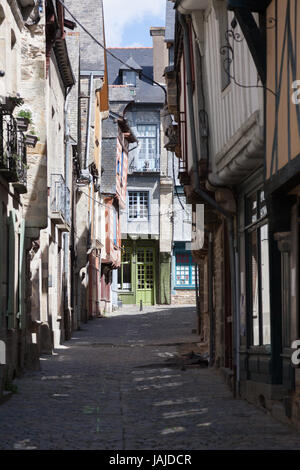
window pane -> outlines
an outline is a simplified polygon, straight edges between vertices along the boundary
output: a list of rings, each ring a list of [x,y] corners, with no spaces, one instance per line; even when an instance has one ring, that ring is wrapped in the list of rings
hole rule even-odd
[[[138,193],[136,192],[129,192],[129,218],[132,219],[136,219],[138,216],[138,204],[137,206],[138,198]]]
[[[137,162],[138,170],[148,170],[146,169],[154,170],[156,169],[157,149],[157,125],[137,125],[137,133],[139,141],[138,154],[138,158]]]
[[[148,219],[149,201],[149,196],[148,192],[129,192],[129,219]]]
[[[143,264],[139,264],[137,267],[138,269],[138,289],[144,289],[145,287],[145,266]]]
[[[136,86],[136,73],[133,71],[123,71],[123,84],[126,85],[131,85]]]
[[[148,193],[144,192],[142,193],[140,193],[140,212],[139,217],[142,218],[148,218]]]
[[[156,137],[156,125],[138,125],[137,127],[137,131],[138,137]]]
[[[256,193],[254,194],[248,198],[248,210],[247,225],[253,223],[257,221],[257,197]]]
[[[257,239],[257,234],[254,230],[251,235],[251,242],[250,253],[251,259],[251,270],[252,292],[252,314],[253,336],[253,345],[259,345],[259,306],[258,283],[258,261],[257,256],[258,252]]]
[[[261,218],[267,215],[267,208],[266,204],[264,191],[261,191],[260,194],[260,216]]]
[[[123,265],[123,289],[126,290],[131,290],[131,264],[129,263],[127,263]]]
[[[263,225],[260,230],[260,237],[261,265],[261,285],[262,307],[263,343],[264,344],[270,344],[270,298],[269,275],[269,250],[268,229],[268,225]]]
[[[118,278],[117,285],[118,283],[118,289],[121,289],[121,273],[122,267],[121,267],[117,270]]]

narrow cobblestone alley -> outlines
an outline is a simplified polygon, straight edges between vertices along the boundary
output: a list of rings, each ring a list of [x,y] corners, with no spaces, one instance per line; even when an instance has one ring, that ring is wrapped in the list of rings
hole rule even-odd
[[[195,312],[193,308],[177,308],[153,307],[142,313],[136,309],[128,308],[108,318],[94,320],[85,325],[63,349],[57,350],[55,356],[42,356],[41,371],[28,373],[22,378],[15,381],[18,391],[10,400],[0,406],[0,449],[102,449],[115,450],[156,449],[183,450],[206,449],[298,449],[300,440],[299,434],[242,400],[235,400],[217,373],[210,369],[173,367],[169,365],[171,356],[177,353],[181,343],[196,343],[198,336],[191,334],[195,321]]]

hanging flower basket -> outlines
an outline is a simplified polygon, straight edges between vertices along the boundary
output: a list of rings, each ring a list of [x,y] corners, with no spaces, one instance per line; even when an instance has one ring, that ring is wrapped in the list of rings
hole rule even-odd
[[[26,135],[25,136],[25,142],[26,146],[32,147],[33,148],[35,147],[38,140],[38,137],[36,135],[28,134]]]
[[[19,132],[20,131],[25,132],[29,129],[28,128],[30,121],[28,118],[24,117],[18,117],[16,119]]]

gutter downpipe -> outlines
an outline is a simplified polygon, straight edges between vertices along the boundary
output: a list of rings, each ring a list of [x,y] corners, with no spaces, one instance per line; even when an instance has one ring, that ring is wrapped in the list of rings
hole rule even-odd
[[[85,163],[85,169],[88,169],[88,165],[90,148],[90,126],[91,118],[92,102],[92,98],[93,84],[94,76],[92,71],[90,75],[89,90],[89,106],[88,110],[87,127],[86,142]],[[89,228],[90,238],[91,236],[91,211],[92,209],[91,198],[90,196],[89,203]],[[89,182],[89,191],[91,197],[93,182]]]
[[[88,111],[87,126],[86,145],[85,165],[85,169],[88,169],[88,163],[90,144],[90,126],[91,116],[92,100],[92,96],[93,84],[94,76],[92,71],[90,75],[89,88],[89,106]]]
[[[88,166],[90,147],[90,126],[91,118],[92,102],[92,98],[94,75],[92,71],[90,75],[89,86],[89,102],[87,122],[86,144],[85,161],[85,168],[87,171]],[[90,276],[90,255],[87,255],[86,275],[87,281],[86,296],[86,303],[87,321],[90,314],[90,281],[91,281]],[[93,181],[90,181],[89,186],[89,200],[88,223],[88,231],[89,235],[88,244],[88,249],[90,249],[92,236],[91,230],[92,214],[91,215],[92,209],[92,198],[91,200],[92,195]]]
[[[187,90],[189,110],[193,163],[193,169],[195,181],[195,192],[209,205],[225,217],[228,225],[230,263],[231,283],[231,292],[234,321],[237,331],[236,337],[237,339],[239,337],[237,301],[236,284],[236,261],[235,252],[234,229],[234,219],[232,214],[221,206],[202,189],[200,185],[200,179],[198,166],[198,162],[196,134],[194,112],[192,81],[192,71],[189,50],[189,34],[185,16],[178,12],[178,18],[184,33],[184,44],[187,78]],[[236,339],[235,352],[235,358],[236,368],[239,361],[239,346],[238,348],[239,341]],[[234,389],[235,396],[237,396],[239,389],[239,383],[236,370],[236,381]]]

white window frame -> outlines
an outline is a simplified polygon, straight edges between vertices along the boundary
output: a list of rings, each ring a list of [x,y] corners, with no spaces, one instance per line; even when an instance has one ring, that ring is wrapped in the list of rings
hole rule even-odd
[[[137,137],[140,143],[137,153],[137,159],[136,163],[139,168],[137,169],[141,170],[144,168],[140,168],[140,163],[150,161],[149,170],[157,170],[158,168],[159,151],[158,132],[158,127],[157,123],[141,123],[137,125]],[[140,135],[140,129],[138,129],[142,127],[155,128],[155,136],[146,136]],[[149,139],[155,140],[155,148],[154,157],[151,157],[149,151]],[[146,141],[146,154],[143,155],[143,158],[141,157],[142,143]],[[151,162],[154,162],[154,168],[151,168]]]
[[[122,77],[122,81],[123,85],[133,86],[136,87],[136,72],[135,72],[131,70],[123,70]],[[134,80],[129,79],[129,77],[134,77]]]
[[[132,189],[128,190],[128,221],[130,222],[143,221],[147,221],[149,220],[150,212],[150,196],[149,191],[145,190],[139,190]],[[137,198],[137,216],[136,218],[132,217],[130,217],[130,194],[133,193],[137,193],[138,197]],[[148,212],[147,217],[141,217],[140,215],[141,209],[140,202],[141,198],[140,196],[142,193],[147,195],[147,206]]]

